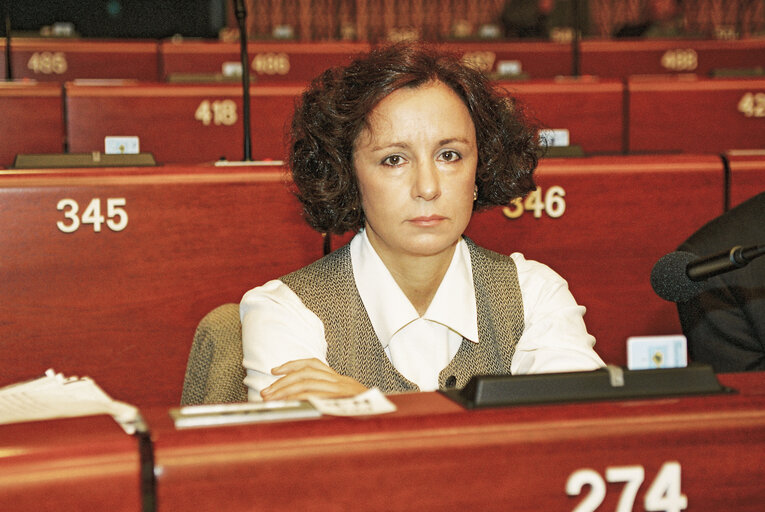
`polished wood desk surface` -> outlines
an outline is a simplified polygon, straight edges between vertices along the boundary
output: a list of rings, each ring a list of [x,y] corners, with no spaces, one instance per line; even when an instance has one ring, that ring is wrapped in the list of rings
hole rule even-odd
[[[570,78],[565,76],[554,79],[519,82],[500,82],[501,86],[517,98],[527,114],[544,129],[565,129],[569,131],[570,145],[579,146],[586,155],[617,154],[625,152],[624,83],[616,79],[600,79],[592,77]]]
[[[70,373],[92,376],[116,398],[144,406],[177,402],[194,329],[204,314],[222,303],[239,301],[245,291],[322,257],[323,239],[302,220],[299,206],[285,184],[281,167],[220,168],[209,166],[178,166],[0,171],[0,220],[6,219],[0,232],[0,282],[9,301],[0,328],[0,359],[6,362],[0,384],[9,384],[52,367]],[[584,322],[598,341],[595,349],[611,364],[626,364],[625,339],[631,335],[669,334],[681,332],[674,305],[655,296],[648,282],[652,266],[703,224],[723,211],[724,175],[721,159],[712,155],[605,157],[542,160],[537,174],[540,191],[535,200],[474,214],[466,234],[485,247],[506,254],[517,251],[551,266],[567,280],[575,298],[588,309]],[[335,249],[350,236],[332,238]]]
[[[629,152],[639,153],[660,152],[723,152],[736,149],[760,149],[765,147],[765,78],[725,78],[709,79],[691,75],[679,75],[670,77],[631,77],[627,83],[629,98]]]
[[[116,398],[139,405],[172,403],[178,400],[195,327],[204,315],[220,304],[239,301],[246,290],[303,266],[322,256],[323,238],[302,220],[298,203],[287,188],[281,167],[178,167],[29,171],[7,171],[0,173],[0,284],[5,302],[0,328],[0,358],[3,362],[0,385],[22,380],[52,367],[70,374],[91,376]]]
[[[64,149],[64,120],[61,84],[28,82],[0,82],[0,118],[4,121],[0,122],[0,167],[8,167],[12,165],[17,154],[34,153],[61,153]]]
[[[543,159],[535,176],[540,192],[529,201],[475,213],[466,231],[478,244],[504,254],[520,251],[528,258],[547,264],[566,279],[576,300],[588,309],[584,319],[588,329],[598,341],[595,348],[609,364],[626,365],[626,339],[630,336],[681,333],[675,305],[660,298],[653,292],[649,279],[652,267],[661,257],[672,251],[700,226],[723,212],[724,174],[721,158],[715,155],[663,155],[658,156],[635,156]]]
[[[12,44],[14,77],[58,82],[80,78],[131,78],[148,81],[167,80],[174,75],[197,75],[204,81],[203,75],[222,74],[224,66],[240,63],[239,44],[214,41],[162,41],[134,40],[112,41],[56,38],[18,38]],[[750,38],[737,40],[608,40],[586,39],[582,41],[579,53],[579,73],[605,77],[622,78],[638,74],[670,74],[690,71],[705,76],[718,69],[745,69],[760,66],[765,59],[765,44],[762,39]],[[249,41],[250,69],[258,82],[269,83],[311,79],[330,66],[347,64],[354,55],[369,50],[369,43],[332,41],[315,42]],[[547,41],[451,41],[443,43],[445,47],[462,55],[488,73],[499,74],[508,70],[518,71],[531,78],[552,78],[556,76],[575,74],[572,44]],[[0,77],[5,77],[5,52],[0,50]],[[0,39],[0,49],[4,51],[5,41]]]
[[[112,418],[107,416],[86,417],[0,425],[0,509],[5,512],[112,511],[136,512],[141,510],[140,459],[137,440],[124,432]]]
[[[151,40],[110,40],[51,38],[14,38],[11,43],[12,59],[12,71],[14,79],[29,78],[41,81],[61,82],[78,79],[128,79],[155,81],[159,79],[159,59],[158,42]],[[5,39],[0,44],[3,77],[5,75]]]
[[[88,152],[103,149],[105,135],[131,135],[139,137],[141,150],[152,153],[159,163],[193,163],[218,160],[221,156],[231,160],[242,158],[242,111],[241,86],[233,84],[132,84],[91,85],[66,83],[67,140],[70,152]],[[502,86],[517,96],[532,118],[545,128],[570,130],[571,144],[580,146],[587,154],[620,153],[624,148],[624,85],[618,80],[598,80],[590,78],[577,80],[537,80],[525,83],[503,82]],[[284,159],[287,153],[287,134],[295,103],[304,89],[304,85],[294,84],[260,84],[251,86],[251,134],[254,159]]]
[[[718,69],[754,68],[765,60],[765,44],[759,38],[726,41],[714,40],[583,40],[580,49],[579,73],[604,77],[623,78],[638,74],[672,74],[680,72],[694,72],[705,76]],[[450,41],[441,44],[446,48],[462,55],[488,73],[499,74],[512,70],[534,79],[574,74],[572,44],[546,41]],[[274,82],[294,79],[309,80],[328,66],[348,63],[355,54],[370,49],[367,43],[327,42],[295,43],[250,41],[251,70],[259,81]],[[163,80],[175,73],[220,73],[225,62],[238,62],[238,45],[232,43],[183,41],[179,42],[165,41],[160,44],[163,66]]]
[[[152,153],[158,162],[191,164],[216,161],[220,159],[239,160],[243,157],[242,96],[241,85],[144,83],[138,84],[89,85],[66,83],[67,135],[70,153],[103,150],[105,136],[130,135],[139,137],[141,151]],[[258,160],[266,159],[281,160],[285,158],[287,145],[287,131],[296,99],[303,89],[303,85],[252,85],[251,90],[251,122],[252,158]]]
[[[761,192],[765,191],[765,149],[741,151],[729,151],[724,155],[728,163],[730,173],[729,178],[729,206],[732,208],[749,198]]]
[[[466,411],[437,392],[391,396],[398,409],[394,414],[361,418],[330,418],[230,427],[176,430],[165,408],[144,411],[153,433],[157,470],[158,503],[161,510],[219,510],[224,503],[227,510],[489,510],[572,510],[587,497],[603,503],[601,510],[616,510],[617,501],[630,492],[623,482],[631,480],[636,497],[634,510],[644,510],[645,499],[653,504],[663,493],[667,504],[685,496],[688,510],[760,510],[765,497],[763,451],[765,447],[765,375],[758,373],[719,375],[722,383],[736,389],[737,393],[692,397],[501,408]]]
[[[309,81],[329,67],[347,65],[355,55],[369,50],[370,45],[366,43],[344,42],[318,42],[314,43],[249,41],[248,46],[248,56],[250,60],[250,71],[256,83],[270,84]],[[210,74],[223,74],[225,66],[239,65],[241,60],[239,43],[225,43],[213,41],[162,41],[159,47],[162,64],[162,80],[170,80],[176,75],[197,75],[199,80],[209,79]]]
[[[758,38],[733,40],[699,40],[677,39],[649,40],[583,40],[581,44],[581,73],[586,74],[627,78],[631,75],[648,74],[668,74],[690,72],[696,73],[701,76],[709,76],[714,70],[729,69],[749,69],[761,66],[765,59],[765,40]]]
[[[294,80],[311,80],[328,67],[348,64],[358,54],[368,51],[371,46],[367,43],[333,42],[250,42],[248,46],[251,72],[258,82],[273,83]],[[539,41],[492,42],[488,41],[476,42],[463,41],[441,43],[441,47],[459,54],[488,73],[498,73],[509,67],[534,78],[550,78],[571,73],[571,45]],[[220,73],[226,64],[240,61],[238,43],[202,42],[180,42],[164,41],[160,46],[163,65],[163,79],[168,80],[175,74],[201,74]]]

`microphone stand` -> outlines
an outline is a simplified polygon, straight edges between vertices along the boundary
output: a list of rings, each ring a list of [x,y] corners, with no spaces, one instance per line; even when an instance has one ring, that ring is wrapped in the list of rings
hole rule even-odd
[[[245,0],[235,0],[235,15],[238,22],[240,43],[240,55],[242,70],[243,102],[243,110],[244,152],[243,161],[251,161],[251,150],[250,101],[249,58],[248,57],[246,20],[247,14]]]
[[[13,78],[12,73],[12,65],[11,61],[12,57],[11,52],[11,29],[10,6],[6,4],[5,20],[6,40],[5,49],[6,81],[12,81]]]
[[[580,40],[582,27],[581,16],[581,9],[580,0],[573,0],[572,5],[573,28],[574,32],[572,39],[572,76],[577,77],[580,75]]]

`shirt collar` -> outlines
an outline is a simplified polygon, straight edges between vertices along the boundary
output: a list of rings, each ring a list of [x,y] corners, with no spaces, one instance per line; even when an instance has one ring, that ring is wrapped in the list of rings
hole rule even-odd
[[[355,282],[375,332],[383,347],[387,346],[393,336],[402,328],[419,318],[415,309],[397,284],[369,241],[365,231],[361,230],[351,241],[350,249]],[[460,240],[443,280],[423,318],[443,325],[471,341],[478,342],[477,313],[469,250],[464,240]]]

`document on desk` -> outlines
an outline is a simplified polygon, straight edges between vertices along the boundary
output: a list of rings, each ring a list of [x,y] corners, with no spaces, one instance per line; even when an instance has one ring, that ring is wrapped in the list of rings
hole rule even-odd
[[[280,400],[260,402],[191,405],[171,409],[169,413],[178,429],[187,428],[232,425],[313,418],[324,415],[345,416],[363,416],[386,413],[395,411],[395,405],[382,394],[379,389],[374,388],[353,397],[325,399],[326,398],[310,398],[306,401],[296,400]]]
[[[356,396],[347,398],[309,398],[310,403],[325,414],[339,416],[360,416],[380,414],[394,412],[396,409],[395,405],[377,388],[372,388]]]
[[[90,378],[67,377],[50,369],[42,377],[0,388],[0,424],[15,423],[30,421],[106,414],[111,415],[127,434],[132,434],[145,428],[137,408],[127,403],[115,401]]]
[[[293,400],[276,400],[274,401],[238,403],[206,404],[185,406],[171,409],[168,414],[173,418],[176,429],[188,428],[233,425],[239,425],[253,423],[313,418],[321,416],[321,412],[305,401]]]

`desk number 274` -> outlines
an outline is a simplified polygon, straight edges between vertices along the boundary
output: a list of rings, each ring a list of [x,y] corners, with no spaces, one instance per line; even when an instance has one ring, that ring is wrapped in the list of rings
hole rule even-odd
[[[566,484],[566,493],[570,496],[577,496],[581,494],[585,485],[590,487],[589,492],[573,511],[575,512],[594,512],[603,502],[606,496],[606,482],[613,483],[625,483],[616,508],[616,512],[625,512],[632,511],[638,491],[645,478],[645,472],[643,466],[635,465],[633,466],[607,467],[605,473],[605,480],[597,471],[590,469],[579,469],[571,474]],[[681,465],[677,462],[673,461],[664,463],[645,494],[643,503],[645,511],[679,512],[686,509],[688,504],[687,498],[681,491]]]

